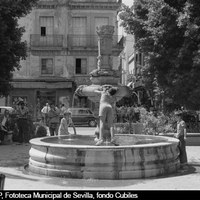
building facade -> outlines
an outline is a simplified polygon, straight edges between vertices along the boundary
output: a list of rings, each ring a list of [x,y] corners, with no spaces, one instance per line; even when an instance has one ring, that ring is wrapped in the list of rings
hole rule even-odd
[[[75,102],[77,107],[88,107],[92,108],[92,103],[85,97],[80,98],[78,97],[74,98],[74,90],[80,85],[91,85],[89,73],[97,67],[98,46],[96,27],[103,25],[111,25],[115,27],[115,32],[113,38],[113,69],[118,69],[120,64],[119,55],[124,46],[120,41],[121,37],[118,34],[118,29],[117,14],[121,1],[115,0],[41,0],[28,16],[19,20],[19,24],[25,27],[26,31],[23,36],[23,40],[26,40],[28,45],[28,53],[26,60],[21,61],[21,69],[15,72],[12,84],[14,89],[11,92],[8,100],[10,105],[14,106],[20,97],[24,99],[36,120],[40,118],[40,111],[46,102],[53,102],[58,106],[63,103],[70,108]]]
[[[149,98],[149,94],[147,90],[146,90],[144,86],[142,74],[142,70],[144,66],[144,54],[140,52],[135,49],[135,40],[134,35],[129,35],[129,34],[125,36],[124,43],[124,48],[121,54],[122,72],[122,84],[129,86],[133,89],[133,96],[135,96],[137,100],[136,105],[142,105],[147,104],[148,98]],[[150,104],[148,101],[148,106]]]

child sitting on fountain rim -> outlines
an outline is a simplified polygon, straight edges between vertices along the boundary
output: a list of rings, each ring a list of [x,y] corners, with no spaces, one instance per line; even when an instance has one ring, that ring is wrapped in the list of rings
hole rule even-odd
[[[74,131],[74,135],[76,135],[76,129],[72,120],[71,116],[71,112],[67,110],[67,111],[64,112],[63,117],[61,120],[58,131],[58,136],[64,135],[68,135],[70,134],[68,130],[69,125],[72,125]]]
[[[113,108],[116,101],[116,94],[119,88],[110,86],[105,86],[104,85],[103,90],[95,90],[96,93],[100,93],[101,94],[99,112],[99,138],[96,143],[97,147],[98,146],[104,143],[105,138],[109,138],[105,135],[109,132],[110,136],[111,143],[114,142],[114,123],[113,125],[114,117],[114,108]]]

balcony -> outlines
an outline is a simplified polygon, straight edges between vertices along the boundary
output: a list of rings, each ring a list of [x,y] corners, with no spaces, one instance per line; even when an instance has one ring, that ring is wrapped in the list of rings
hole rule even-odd
[[[85,50],[96,49],[97,51],[98,43],[98,36],[96,35],[68,35],[68,46],[69,50],[79,50],[83,49]],[[113,50],[122,51],[123,47],[123,37],[122,37],[118,35],[114,35],[113,38]]]
[[[97,9],[111,10],[115,10],[119,9],[119,8],[121,4],[121,0],[71,0],[71,2],[70,0],[68,4],[71,10],[72,9],[95,9],[99,10]]]
[[[38,34],[31,34],[30,37],[30,41],[31,49],[61,49],[63,46],[63,35],[50,35],[42,36]]]

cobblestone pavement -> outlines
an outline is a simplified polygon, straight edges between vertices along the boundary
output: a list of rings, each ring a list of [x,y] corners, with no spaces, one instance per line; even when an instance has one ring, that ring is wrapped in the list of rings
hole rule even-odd
[[[187,152],[189,164],[188,170],[184,171],[180,171],[175,174],[168,176],[144,179],[126,180],[96,180],[90,179],[86,180],[80,179],[74,179],[60,178],[40,176],[36,175],[32,175],[25,171],[24,167],[28,162],[30,145],[18,145],[15,143],[11,145],[0,145],[0,173],[6,174],[5,185],[4,190],[200,190],[200,146],[187,146]],[[85,134],[89,133],[88,132],[88,128],[86,128],[80,133]],[[91,128],[91,133],[93,130]]]

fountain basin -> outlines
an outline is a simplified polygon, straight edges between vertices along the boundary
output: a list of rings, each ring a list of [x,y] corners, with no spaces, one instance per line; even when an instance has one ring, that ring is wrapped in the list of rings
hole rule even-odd
[[[179,169],[179,161],[178,157],[179,153],[177,146],[178,144],[178,140],[174,138],[159,136],[123,134],[121,135],[116,135],[118,146],[109,146],[107,143],[102,146],[94,146],[94,136],[76,135],[78,136],[62,136],[60,140],[58,137],[48,137],[38,138],[30,140],[31,146],[29,154],[30,155],[28,169],[32,173],[50,176],[86,179],[92,178],[93,179],[127,179],[144,178],[168,174],[175,172]]]

